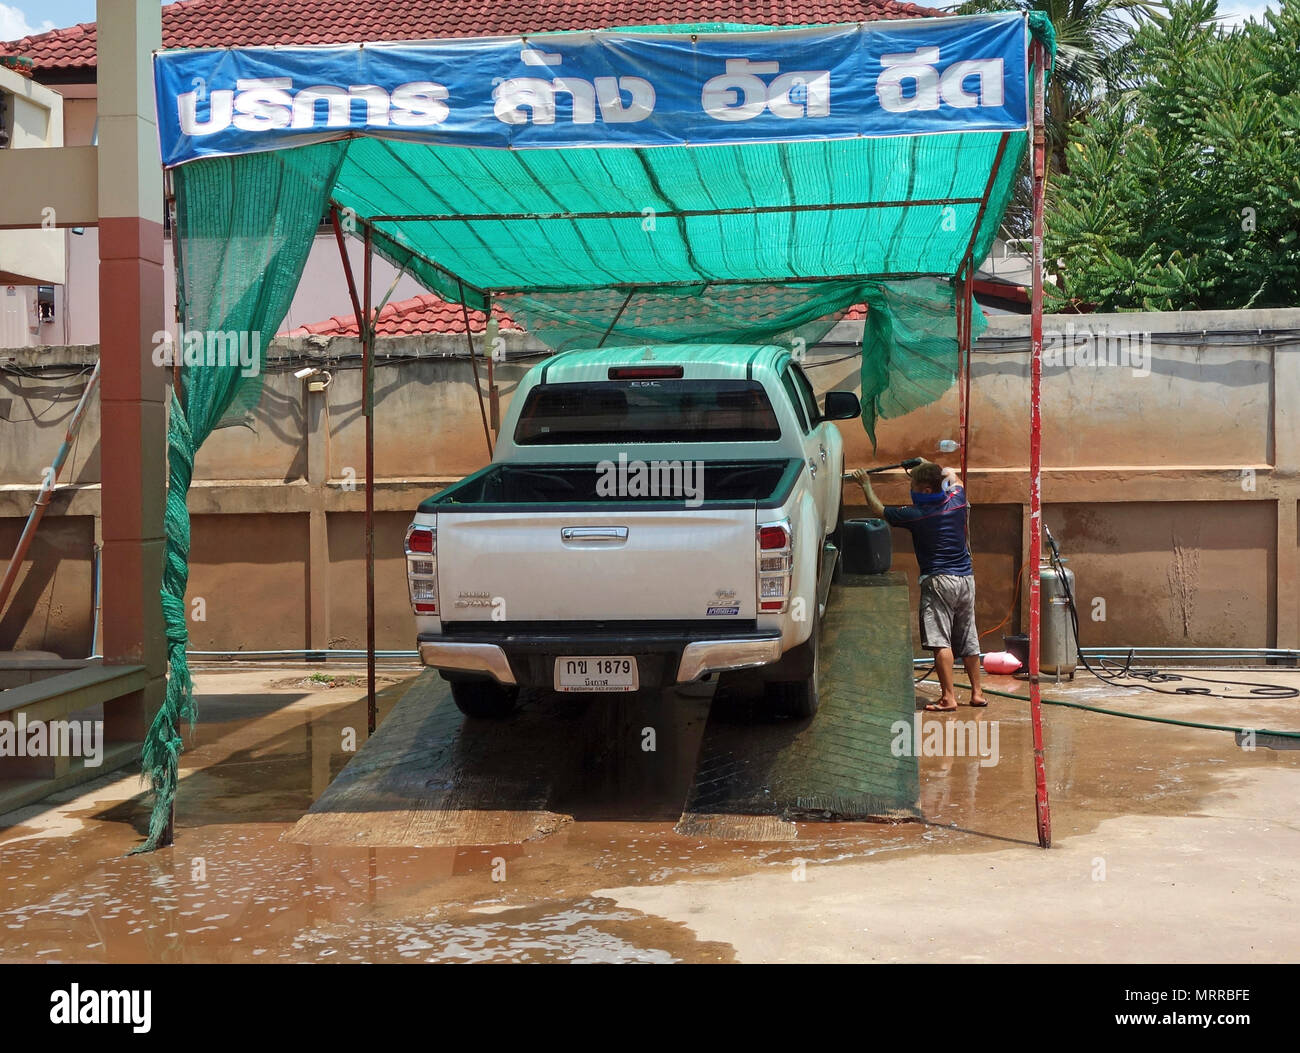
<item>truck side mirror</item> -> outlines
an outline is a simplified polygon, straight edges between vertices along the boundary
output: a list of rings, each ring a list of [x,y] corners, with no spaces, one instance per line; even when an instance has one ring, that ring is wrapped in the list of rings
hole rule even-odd
[[[822,415],[822,420],[847,420],[859,417],[862,411],[858,396],[852,392],[844,391],[831,391],[826,394],[824,411]]]

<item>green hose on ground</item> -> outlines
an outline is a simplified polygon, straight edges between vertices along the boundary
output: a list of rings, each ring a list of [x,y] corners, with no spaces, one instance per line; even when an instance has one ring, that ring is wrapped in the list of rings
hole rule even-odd
[[[1264,736],[1272,736],[1284,739],[1300,740],[1300,731],[1277,731],[1265,729],[1253,729],[1152,716],[1110,709],[1081,703],[1043,697],[1042,704],[1077,709],[1085,711],[1143,721],[1173,725],[1198,729],[1231,732],[1238,736],[1253,735],[1257,740]],[[984,694],[1028,702],[1032,700],[1027,696],[985,688]],[[955,687],[970,691],[971,686],[967,683],[954,683]]]

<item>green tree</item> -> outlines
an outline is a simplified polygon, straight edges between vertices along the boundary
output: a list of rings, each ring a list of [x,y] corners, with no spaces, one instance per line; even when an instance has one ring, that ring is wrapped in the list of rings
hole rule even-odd
[[[969,0],[957,7],[954,13],[964,15],[995,11],[1044,12],[1052,22],[1057,44],[1056,62],[1046,89],[1045,126],[1048,149],[1048,195],[1055,176],[1069,169],[1068,145],[1077,128],[1106,99],[1133,86],[1133,34],[1144,17],[1164,6],[1157,0]],[[1003,224],[1005,235],[1015,238],[1027,238],[1031,231],[1031,182],[1026,164],[1022,170]]]
[[[1300,0],[1282,0],[1279,11],[1228,33],[1217,23],[1217,0],[1175,0],[1164,15],[1157,15],[1133,38],[1136,89],[1108,99],[1067,146],[1068,165],[1056,184],[1048,230],[1047,257],[1058,260],[1061,295],[1103,310],[1228,309],[1300,305]]]
[[[1051,21],[1056,35],[1057,52],[1055,66],[1047,89],[1046,120],[1048,140],[1056,171],[1067,168],[1066,150],[1073,124],[1085,118],[1108,93],[1128,85],[1131,75],[1133,34],[1142,17],[1164,7],[1154,0],[969,0],[955,10],[958,15],[1011,10],[1044,12]]]

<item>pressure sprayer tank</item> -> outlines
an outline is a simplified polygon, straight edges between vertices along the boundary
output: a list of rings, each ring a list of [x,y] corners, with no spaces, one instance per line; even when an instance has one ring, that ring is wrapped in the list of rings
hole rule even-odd
[[[1040,608],[1040,672],[1058,677],[1066,675],[1073,679],[1077,663],[1078,647],[1066,588],[1068,584],[1069,595],[1077,597],[1073,572],[1064,565],[1059,571],[1048,562],[1040,564],[1041,603]]]

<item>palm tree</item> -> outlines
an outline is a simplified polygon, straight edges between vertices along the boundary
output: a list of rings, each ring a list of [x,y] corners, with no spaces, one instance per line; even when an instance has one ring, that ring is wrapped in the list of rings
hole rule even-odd
[[[1048,149],[1048,186],[1053,174],[1068,171],[1067,150],[1075,124],[1088,119],[1102,99],[1116,92],[1132,89],[1132,37],[1141,20],[1165,6],[1158,0],[968,0],[956,7],[953,13],[962,15],[999,11],[1046,12],[1055,30],[1057,49],[1055,64],[1046,91],[1046,130]],[[1030,218],[1029,184],[1027,173],[1019,182],[1003,223],[1006,235],[1021,239],[1029,234]]]

